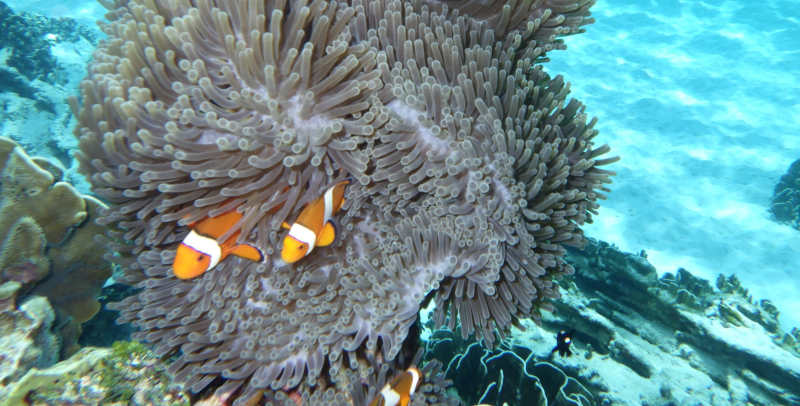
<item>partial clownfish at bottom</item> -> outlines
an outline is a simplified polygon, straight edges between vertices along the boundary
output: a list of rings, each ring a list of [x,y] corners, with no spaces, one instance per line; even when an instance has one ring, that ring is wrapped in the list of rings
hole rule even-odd
[[[297,219],[291,226],[284,222],[283,227],[289,229],[289,234],[284,238],[281,254],[283,261],[287,263],[294,263],[311,253],[316,246],[324,247],[331,244],[335,239],[336,232],[330,218],[344,205],[344,189],[351,181],[345,180],[329,188],[323,195],[304,207]]]
[[[266,259],[260,249],[248,244],[235,244],[240,232],[235,233],[221,244],[217,243],[217,239],[228,231],[242,218],[242,214],[234,210],[215,217],[209,217],[195,223],[190,224],[191,230],[178,247],[173,264],[173,271],[175,276],[181,279],[190,279],[201,275],[215,266],[229,255],[233,255],[259,262]]]
[[[417,368],[412,366],[385,385],[376,397],[372,401],[368,406],[408,406],[411,398],[415,392],[421,380],[421,373]]]
[[[387,383],[370,403],[369,406],[408,406],[412,397],[421,382],[422,378],[421,372],[416,367],[412,366],[405,371],[394,378],[391,382]],[[480,404],[475,406],[491,406],[488,404]],[[503,403],[503,406],[508,406],[508,403]]]

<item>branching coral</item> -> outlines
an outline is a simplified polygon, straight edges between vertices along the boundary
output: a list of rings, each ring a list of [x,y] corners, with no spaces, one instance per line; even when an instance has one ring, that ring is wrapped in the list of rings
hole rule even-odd
[[[125,280],[145,290],[119,304],[122,320],[134,323],[159,354],[182,351],[171,370],[197,393],[221,376],[220,394],[238,391],[239,398],[299,386],[334,383],[345,394],[349,372],[369,353],[390,361],[398,355],[423,300],[436,300],[438,322],[460,319],[464,335],[475,334],[490,344],[519,318],[534,316],[559,294],[551,279],[572,270],[563,260],[564,244],[581,244],[580,225],[590,220],[611,173],[600,167],[615,159],[599,159],[609,148],[593,146],[594,130],[578,101],[567,101],[568,87],[560,77],[550,78],[539,65],[549,50],[563,48],[560,36],[577,32],[587,23],[592,0],[527,2],[323,1],[123,1],[109,2],[111,23],[103,27],[110,37],[100,45],[82,88],[83,104],[72,103],[79,118],[80,162],[96,193],[111,204],[102,221],[120,231],[110,237],[127,266]],[[198,279],[181,281],[170,274],[176,244],[188,233],[187,223],[234,209],[244,214],[240,222],[217,240],[242,232],[238,240],[259,246],[272,257],[263,265],[231,256]],[[275,259],[283,235],[278,225],[293,218],[328,186],[345,177],[351,177],[336,242],[291,266]]]

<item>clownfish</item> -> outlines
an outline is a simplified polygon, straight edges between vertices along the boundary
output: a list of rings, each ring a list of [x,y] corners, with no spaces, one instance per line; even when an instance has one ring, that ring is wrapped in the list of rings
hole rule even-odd
[[[237,244],[236,240],[240,232],[235,233],[220,245],[216,239],[224,234],[240,220],[243,215],[235,210],[214,217],[209,217],[197,222],[190,224],[191,230],[178,247],[173,264],[173,271],[175,276],[181,279],[190,279],[201,275],[215,266],[229,255],[233,255],[259,262],[264,261],[264,256],[258,248],[248,244]]]
[[[413,396],[421,380],[421,373],[417,368],[412,366],[396,377],[389,383],[387,383],[368,406],[407,406],[410,402],[411,396]]]
[[[562,330],[556,336],[557,341],[556,345],[551,352],[551,355],[558,352],[560,356],[571,356],[572,354],[570,347],[572,340],[572,335],[574,334],[574,330],[569,332]]]
[[[344,190],[350,180],[345,180],[331,187],[321,196],[303,208],[296,221],[290,227],[287,223],[283,223],[283,227],[290,230],[284,240],[281,255],[284,262],[289,263],[294,263],[311,253],[316,246],[324,247],[334,242],[336,231],[330,219],[340,209],[344,202]]]

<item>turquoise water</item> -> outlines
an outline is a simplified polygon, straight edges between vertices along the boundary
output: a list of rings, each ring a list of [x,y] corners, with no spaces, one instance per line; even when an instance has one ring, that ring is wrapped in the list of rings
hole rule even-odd
[[[800,158],[800,12],[795,1],[740,2],[642,1],[634,5],[621,1],[600,1],[592,10],[597,21],[583,34],[567,38],[568,51],[555,53],[547,67],[552,74],[563,74],[572,84],[573,96],[587,104],[587,113],[598,117],[599,142],[608,143],[623,159],[613,167],[618,174],[594,224],[587,227],[587,234],[615,244],[627,252],[647,251],[649,261],[662,272],[673,272],[680,266],[707,278],[735,273],[757,298],[769,297],[777,303],[785,325],[800,325],[800,232],[771,220],[768,208],[775,184],[792,162]]]

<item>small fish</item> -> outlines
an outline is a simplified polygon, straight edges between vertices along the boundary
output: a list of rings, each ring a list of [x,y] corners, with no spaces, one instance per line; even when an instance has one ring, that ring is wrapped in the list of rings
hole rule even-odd
[[[181,279],[190,279],[201,275],[215,266],[229,255],[233,255],[259,262],[264,261],[264,254],[257,248],[248,244],[237,244],[236,241],[240,233],[236,232],[220,245],[216,239],[221,236],[238,222],[243,215],[237,211],[233,210],[215,217],[209,217],[197,222],[190,224],[191,230],[178,247],[173,264],[173,271],[175,276]]]
[[[421,373],[417,368],[412,366],[385,385],[376,397],[372,401],[368,406],[407,406],[416,390],[421,380]]]
[[[572,340],[572,335],[574,334],[574,330],[570,331],[569,333],[563,330],[561,330],[557,335],[557,343],[551,352],[551,355],[558,351],[560,356],[571,356],[572,354],[570,347]]]
[[[294,224],[290,226],[283,222],[283,227],[290,230],[284,240],[281,255],[283,260],[287,263],[294,263],[311,253],[316,246],[324,247],[334,242],[336,231],[331,221],[331,217],[340,209],[344,202],[344,190],[350,180],[344,180],[329,188],[323,195],[304,207]]]

